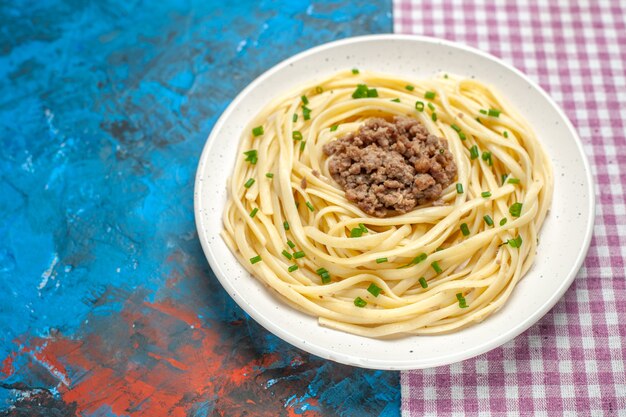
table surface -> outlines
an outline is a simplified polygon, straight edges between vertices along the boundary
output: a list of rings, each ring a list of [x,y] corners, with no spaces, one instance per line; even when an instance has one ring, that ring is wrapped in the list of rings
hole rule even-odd
[[[217,2],[192,0],[81,2],[66,0],[42,0],[36,4],[20,0],[0,5],[0,309],[0,415],[27,416],[339,416],[394,416],[589,415],[626,416],[626,322],[618,318],[626,316],[626,196],[624,182],[626,175],[626,5],[618,1],[497,2],[448,0],[350,2],[346,0],[257,2],[248,0],[226,7]],[[246,316],[223,290],[205,261],[196,235],[193,214],[193,180],[198,157],[213,124],[238,91],[266,69],[294,53],[331,40],[363,34],[390,32],[431,35],[472,45],[500,57],[527,73],[561,104],[580,133],[597,182],[597,220],[589,256],[572,287],[557,306],[535,326],[503,347],[457,365],[400,373],[365,370],[344,366],[309,355],[279,340]]]
[[[352,6],[348,1],[245,1],[227,6],[211,1],[133,1],[85,2],[49,0],[0,4],[0,286],[0,415],[160,416],[291,416],[400,415],[399,374],[351,368],[311,356],[277,339],[245,315],[220,286],[204,258],[196,233],[193,215],[193,182],[199,154],[215,120],[239,91],[261,73],[286,57],[318,44],[353,35],[391,31],[391,4],[387,0]]]

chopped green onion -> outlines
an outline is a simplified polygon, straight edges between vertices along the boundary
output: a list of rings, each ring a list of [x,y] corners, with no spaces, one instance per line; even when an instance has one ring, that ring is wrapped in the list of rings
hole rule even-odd
[[[500,226],[504,226],[507,222],[507,218],[505,217],[506,218],[502,218],[499,223]]]
[[[482,114],[486,115],[488,114],[487,110],[481,109],[478,111]]]
[[[405,88],[405,89],[409,91],[413,91],[414,90],[414,86],[410,85],[406,85]]]
[[[514,178],[509,178],[507,181],[507,183],[512,184],[518,184],[520,183],[520,179]]]
[[[290,228],[289,224],[286,220],[283,224],[285,230],[289,230]]]
[[[424,103],[420,101],[416,101],[415,106],[416,110],[423,112],[424,108]]]
[[[418,264],[423,261],[427,258],[427,254],[425,253],[420,253],[419,255],[412,259],[410,263],[400,267],[401,268],[403,268],[410,267],[410,266]]]
[[[501,178],[502,185],[504,185],[506,181],[506,179],[508,175],[507,174],[503,174],[502,173]]]
[[[322,87],[320,86],[316,86],[315,88],[315,92],[318,94],[320,94],[324,91]]]
[[[292,134],[292,139],[298,141],[303,139],[302,133],[299,131],[293,131]]]
[[[350,233],[350,237],[352,238],[361,237],[363,233],[363,228],[362,230],[359,226],[358,228],[355,228],[351,229]]]
[[[328,283],[331,281],[330,276],[328,272],[325,268],[319,268],[316,272],[321,278],[322,279],[322,283]]]
[[[459,307],[462,308],[467,308],[468,306],[466,302],[466,300],[463,296],[462,293],[458,293],[457,292],[456,297],[459,302]]]
[[[294,252],[293,255],[294,258],[297,259],[305,257],[305,253],[302,251],[296,251],[298,252]]]
[[[468,226],[466,223],[462,223],[460,227],[461,233],[462,231],[463,236],[468,236],[470,233]]]
[[[431,119],[434,121],[437,121],[437,114],[433,112],[431,115]]]
[[[264,175],[268,178],[273,178],[274,176],[274,174],[269,172]]]
[[[419,280],[419,282],[422,288],[427,288],[428,286],[428,284],[425,278],[423,277],[422,276]]]
[[[376,263],[379,263],[377,264],[388,262],[388,258],[386,257],[381,257],[383,258],[378,258],[376,259]]]
[[[433,111],[435,111],[435,106],[430,102],[427,103],[427,104],[429,108]]]
[[[247,156],[246,157],[245,161],[247,161],[254,165],[257,163],[258,159],[258,154],[257,150],[249,150],[242,153]]]
[[[416,257],[414,258],[412,262],[413,262],[416,264],[417,264],[423,261],[427,258],[427,254],[425,253],[421,253]]]
[[[367,97],[371,98],[374,97],[378,97],[378,93],[376,89],[368,89],[367,92]]]
[[[306,141],[302,141],[300,144],[300,151],[303,152],[305,148],[306,144]]]
[[[293,259],[292,258],[292,256],[288,251],[284,250],[281,252],[283,256],[284,256],[289,260]]]
[[[353,99],[366,98],[368,97],[368,89],[367,85],[363,84],[358,84],[356,90],[353,92],[352,97]]]
[[[365,307],[367,304],[367,302],[360,297],[356,297],[354,300],[354,305],[361,308]]]
[[[253,136],[255,136],[256,137],[264,134],[264,130],[263,126],[259,126],[254,128],[253,127],[252,132]]]
[[[397,98],[390,100],[390,101],[394,102],[399,103],[401,102],[399,98]]]
[[[508,132],[507,131],[503,131],[503,136],[506,138],[508,138]]]
[[[292,265],[288,268],[289,273],[290,272],[292,272],[298,269],[298,265],[296,264]]]
[[[258,208],[254,208],[250,213],[250,217],[253,218],[254,218],[257,213],[259,209]]]
[[[295,245],[291,240],[289,240],[286,242],[288,246],[292,249],[296,246]]]
[[[304,120],[310,120],[310,116],[311,110],[308,108],[304,106],[302,108],[303,116]]]
[[[255,180],[254,178],[249,178],[251,179],[248,179],[246,183],[244,185],[245,188],[249,188],[254,184]]]
[[[448,74],[444,74],[444,78],[447,79],[448,78]]]
[[[368,231],[367,227],[362,223],[359,223],[358,225],[363,231],[363,233],[367,233]]]
[[[491,192],[487,191],[483,192],[482,191],[481,195],[483,198],[487,198],[491,197]]]
[[[479,157],[479,153],[477,145],[473,145],[470,149],[470,156],[472,160],[473,160]]]
[[[313,205],[312,206],[311,202],[307,201],[306,204],[306,205],[309,209],[309,210],[313,212],[314,210],[315,212],[315,209]]]
[[[426,99],[430,99],[430,100],[434,99],[436,95],[435,92],[430,91],[426,91],[424,96]]]
[[[511,205],[509,209],[509,213],[514,217],[520,217],[521,212],[522,208],[522,203],[517,202],[512,205]]]
[[[257,159],[256,158],[258,155],[258,151],[257,153],[256,149],[251,149],[248,151],[246,151],[242,154],[246,155],[246,161],[250,161],[253,158]]]
[[[492,152],[486,151],[482,153],[482,159],[488,162],[488,166],[489,164],[490,166],[494,163],[492,163],[492,157],[491,153]]]
[[[485,222],[488,226],[493,226],[494,223],[492,219],[489,215],[484,215],[483,218]]]
[[[298,114],[293,114],[292,119],[292,120],[294,123],[297,122],[298,118]]]
[[[330,131],[333,132],[337,130],[338,129],[338,125],[334,125],[330,127]]]
[[[257,256],[250,258],[250,263],[253,264],[257,263],[261,261],[262,261],[262,259],[260,255],[257,255]]]
[[[463,185],[461,183],[457,183],[456,186],[456,190],[458,194],[462,194],[464,192]]]
[[[352,69],[352,74],[359,74],[359,70],[355,68]]]
[[[304,95],[302,95],[301,98],[302,103],[305,105],[309,104],[309,102],[308,98]]]
[[[382,291],[382,288],[378,287],[376,284],[372,283],[371,283],[367,289],[367,291],[373,295],[374,297],[378,297]]]
[[[461,138],[461,140],[465,140],[467,138],[459,126],[454,124],[452,124],[450,126],[455,132],[459,134],[459,138]]]
[[[431,263],[431,267],[435,270],[436,273],[440,274],[442,271],[442,270],[437,261],[435,261]]]
[[[495,117],[499,117],[499,116],[501,112],[500,110],[493,109],[489,109],[488,114],[490,116]]]
[[[508,243],[511,247],[516,248],[517,248],[521,247],[522,243],[522,239],[521,236],[518,235],[518,237],[514,239],[510,239],[505,243]]]

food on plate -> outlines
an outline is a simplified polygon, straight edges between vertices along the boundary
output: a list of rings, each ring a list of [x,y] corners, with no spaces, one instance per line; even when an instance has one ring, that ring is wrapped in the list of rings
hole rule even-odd
[[[301,86],[269,102],[241,135],[237,160],[228,185],[229,197],[224,212],[222,237],[243,266],[289,305],[318,318],[321,325],[364,336],[377,337],[450,332],[482,320],[501,308],[534,261],[539,231],[551,203],[553,184],[551,163],[534,131],[498,91],[474,79],[445,74],[422,80],[354,69],[343,71]]]

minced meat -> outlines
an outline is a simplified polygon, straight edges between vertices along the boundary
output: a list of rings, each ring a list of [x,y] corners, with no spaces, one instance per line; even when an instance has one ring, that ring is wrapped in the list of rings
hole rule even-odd
[[[457,168],[446,140],[431,134],[427,130],[419,121],[406,117],[394,117],[393,121],[389,122],[381,118],[373,118],[366,121],[357,131],[324,145],[324,153],[330,156],[328,163],[329,171],[333,178],[345,191],[346,198],[355,204],[367,214],[380,217],[409,212],[417,206],[439,199],[444,189],[453,182],[457,172]]]

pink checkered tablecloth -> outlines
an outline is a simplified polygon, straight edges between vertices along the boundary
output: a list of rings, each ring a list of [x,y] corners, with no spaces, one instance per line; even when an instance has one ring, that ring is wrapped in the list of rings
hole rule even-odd
[[[467,44],[491,53],[518,68],[540,84],[563,108],[578,130],[591,164],[597,187],[597,215],[593,239],[584,265],[573,284],[560,302],[534,326],[511,342],[478,357],[454,365],[402,373],[402,416],[436,415],[441,416],[626,416],[626,281],[624,265],[626,261],[626,6],[625,0],[585,1],[441,1],[427,0],[419,1],[393,0],[394,28],[395,33],[428,35]]]

